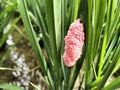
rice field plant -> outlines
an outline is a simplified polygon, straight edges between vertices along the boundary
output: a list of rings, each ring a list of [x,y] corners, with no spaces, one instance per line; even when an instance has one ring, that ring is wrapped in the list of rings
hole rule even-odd
[[[25,32],[27,33],[27,37],[32,47],[38,61],[41,73],[40,78],[42,78],[47,90],[115,90],[120,88],[120,76],[114,78],[114,79],[110,80],[115,72],[120,69],[120,12],[120,0],[18,0],[13,4],[17,5],[18,11],[22,15],[18,18],[22,18],[23,23],[25,28]],[[30,83],[35,89],[40,90],[34,83],[30,82]],[[42,47],[41,47],[40,43],[42,41]],[[1,88],[6,86],[3,85]],[[4,34],[1,32],[2,36]],[[42,51],[44,47],[44,52]],[[18,90],[20,89],[15,89]]]

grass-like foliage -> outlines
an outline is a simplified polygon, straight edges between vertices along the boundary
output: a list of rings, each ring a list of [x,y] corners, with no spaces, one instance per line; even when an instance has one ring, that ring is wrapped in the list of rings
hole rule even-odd
[[[21,14],[22,19],[26,28],[26,32],[28,36],[30,42],[36,55],[38,61],[41,68],[46,85],[50,90],[72,90],[73,88],[78,75],[81,74],[80,71],[83,63],[84,61],[84,79],[81,78],[80,85],[82,80],[85,84],[85,86],[81,85],[80,86],[79,88],[83,88],[87,90],[99,90],[103,89],[104,90],[108,90],[112,89],[119,88],[120,77],[117,78],[113,81],[107,85],[106,84],[107,81],[119,67],[120,63],[120,0],[18,0],[18,4],[19,10]],[[64,45],[64,38],[71,23],[79,17],[84,25],[85,39],[85,43],[83,49],[83,53],[81,57],[78,61],[73,67],[69,67],[65,66],[63,61]],[[47,54],[47,57],[44,56],[41,49],[39,44],[39,40],[43,40],[45,49]]]

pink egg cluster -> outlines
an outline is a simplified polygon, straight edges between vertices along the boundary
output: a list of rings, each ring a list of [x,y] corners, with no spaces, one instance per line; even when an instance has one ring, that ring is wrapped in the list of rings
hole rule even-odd
[[[65,49],[64,47],[65,51],[63,57],[65,65],[69,67],[73,66],[81,56],[82,54],[82,49],[84,42],[85,37],[84,36],[84,28],[82,23],[80,23],[80,19],[76,20],[71,24],[67,33],[67,35],[64,40],[65,40]]]

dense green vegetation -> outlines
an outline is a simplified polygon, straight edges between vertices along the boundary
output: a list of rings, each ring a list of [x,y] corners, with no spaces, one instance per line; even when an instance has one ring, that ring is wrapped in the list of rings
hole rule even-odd
[[[8,37],[8,35],[15,31],[16,28],[20,34],[16,39],[15,43],[6,53],[0,61],[1,66],[11,49],[12,50],[14,46],[18,43],[22,36],[24,36],[23,32],[25,32],[35,54],[41,70],[41,77],[45,84],[48,90],[73,90],[77,77],[80,76],[79,85],[78,89],[81,90],[82,88],[86,90],[113,90],[120,87],[119,82],[120,84],[120,75],[113,80],[108,83],[107,82],[119,68],[120,64],[120,0],[1,0],[0,3],[0,50],[2,50]],[[81,57],[73,67],[69,67],[65,66],[63,61],[64,45],[64,38],[66,35],[69,27],[72,22],[80,17],[82,23],[84,24],[85,39],[85,43],[83,49],[83,53]],[[12,90],[19,90],[18,87],[4,84],[0,84],[0,88],[4,88]],[[25,27],[25,30],[18,29],[17,23],[21,20],[23,21],[22,27]],[[45,56],[39,43],[41,41],[43,41],[46,54]],[[12,24],[8,32],[4,34],[4,29],[8,24]],[[35,84],[31,83],[33,87],[39,90]],[[4,68],[5,70],[10,68]],[[18,13],[18,15],[15,14]]]

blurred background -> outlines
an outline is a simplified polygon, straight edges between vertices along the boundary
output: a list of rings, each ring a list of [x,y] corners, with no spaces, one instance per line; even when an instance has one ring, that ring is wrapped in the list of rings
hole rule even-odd
[[[33,83],[43,90],[45,89],[44,84],[39,76],[40,76],[39,67],[39,66],[37,63],[36,58],[29,42],[27,36],[25,32],[25,27],[24,29],[23,23],[21,19],[20,14],[18,11],[17,4],[16,0],[0,0],[0,67],[5,67],[4,69],[0,69],[0,84],[5,83],[16,85],[20,87],[24,88],[24,90],[31,90],[33,89],[33,85],[32,87],[29,82],[31,82]],[[16,70],[10,70],[7,68],[14,69]],[[41,45],[43,48],[42,42]]]

